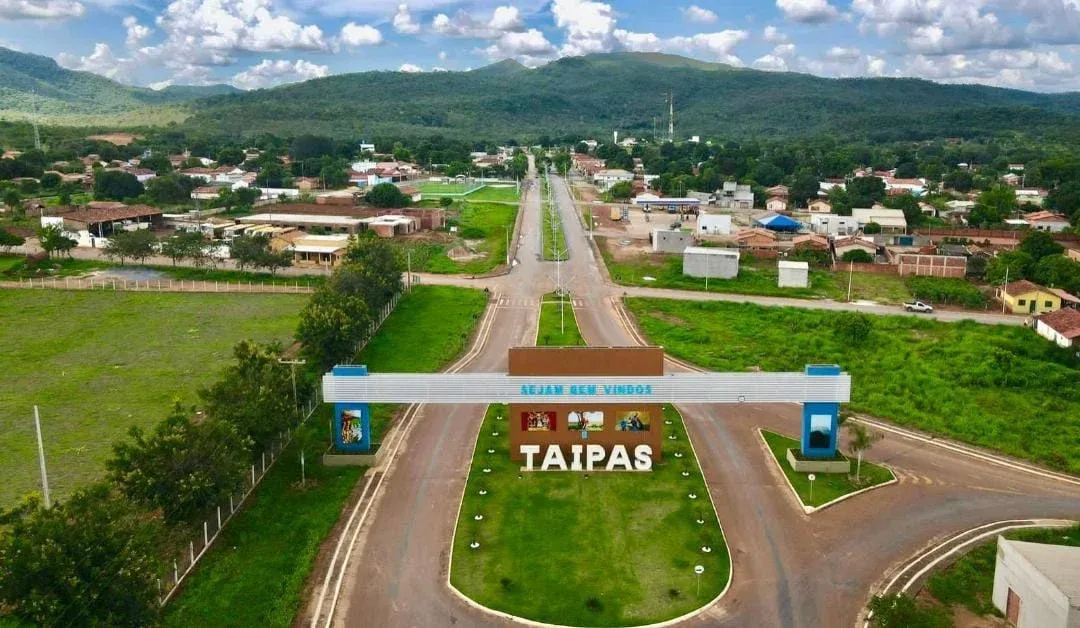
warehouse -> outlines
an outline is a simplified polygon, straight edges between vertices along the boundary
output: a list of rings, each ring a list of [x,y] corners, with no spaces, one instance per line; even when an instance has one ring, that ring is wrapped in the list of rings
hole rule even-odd
[[[1080,626],[1080,548],[1009,540],[999,536],[992,597],[994,606],[1003,613],[1010,624],[1019,628],[1075,628]]]

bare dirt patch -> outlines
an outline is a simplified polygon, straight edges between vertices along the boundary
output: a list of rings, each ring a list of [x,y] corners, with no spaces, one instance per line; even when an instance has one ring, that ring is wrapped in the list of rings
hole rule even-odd
[[[651,255],[651,248],[649,242],[640,240],[622,239],[623,240],[611,239],[607,242],[608,249],[615,261],[622,261],[639,258],[645,256]],[[658,259],[663,259],[662,256]]]
[[[127,133],[108,133],[104,134],[86,136],[87,139],[108,142],[120,146],[125,146],[130,144],[136,140],[144,139],[144,136]]]

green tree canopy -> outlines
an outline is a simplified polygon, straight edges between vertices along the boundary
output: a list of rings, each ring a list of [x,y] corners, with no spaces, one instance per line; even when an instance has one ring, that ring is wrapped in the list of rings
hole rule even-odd
[[[38,228],[36,233],[39,245],[49,258],[55,253],[66,254],[77,245],[76,241],[66,236],[62,228],[56,225],[50,225]]]
[[[129,173],[117,170],[100,170],[95,174],[94,187],[95,196],[101,199],[120,200],[137,197],[144,192],[144,187],[135,176]]]
[[[275,349],[248,341],[241,341],[234,349],[235,363],[228,366],[217,382],[199,393],[205,404],[207,414],[213,419],[227,422],[235,426],[239,434],[251,440],[255,445],[254,451],[263,451],[294,423],[295,411],[292,399],[291,376],[289,367],[278,361],[278,354]]]
[[[190,201],[192,192],[197,186],[197,182],[191,176],[175,173],[156,177],[148,181],[145,186],[146,194],[152,202],[159,205],[170,204],[182,204]]]
[[[387,182],[376,185],[365,195],[365,201],[372,206],[383,208],[401,208],[409,206],[411,199],[407,196],[395,185]]]
[[[1064,254],[1064,247],[1058,243],[1049,233],[1042,231],[1030,231],[1021,242],[1018,248],[1023,251],[1029,254],[1036,263],[1048,256],[1059,255]]]
[[[142,261],[154,254],[157,241],[152,232],[146,229],[140,229],[132,231],[115,231],[110,237],[108,243],[104,249],[104,254],[111,259],[118,259],[122,266],[126,259],[132,259],[138,261]]]

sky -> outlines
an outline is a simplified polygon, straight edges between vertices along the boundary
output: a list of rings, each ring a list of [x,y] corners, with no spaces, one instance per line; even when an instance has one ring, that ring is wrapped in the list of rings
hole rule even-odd
[[[90,71],[127,83],[158,88],[173,84],[228,83],[243,89],[261,88],[335,74],[374,70],[412,72],[461,71],[512,58],[534,68],[561,57],[612,51],[657,51],[771,71],[795,71],[830,77],[909,76],[944,82],[977,83],[1043,92],[1080,91],[1080,0],[673,0],[53,0],[0,0],[0,46],[50,56],[67,68]]]

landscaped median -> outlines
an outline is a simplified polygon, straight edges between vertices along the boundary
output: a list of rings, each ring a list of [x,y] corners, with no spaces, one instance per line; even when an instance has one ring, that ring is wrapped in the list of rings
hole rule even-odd
[[[537,346],[582,346],[586,344],[579,331],[571,301],[570,295],[559,295],[555,293],[549,293],[543,297],[538,325],[538,330],[536,342]]]
[[[510,459],[506,405],[491,405],[480,430],[456,528],[450,576],[451,585],[467,597],[489,609],[536,621],[578,626],[628,626],[658,622],[685,615],[709,603],[724,591],[730,579],[730,561],[725,540],[681,417],[675,408],[665,405],[663,462],[655,464],[651,472],[524,472]],[[700,577],[694,574],[697,565],[705,567]]]
[[[793,469],[789,461],[789,451],[793,451],[797,459],[800,446],[800,440],[765,430],[759,430],[760,435],[767,446],[775,462],[783,473],[796,496],[805,509],[816,509],[851,494],[896,480],[894,474],[886,467],[863,461],[860,466],[858,480],[855,475],[854,461],[851,461],[851,473],[833,473],[819,472],[811,474],[799,472]],[[836,461],[848,460],[841,454],[837,454]],[[815,475],[814,481],[810,482],[809,475]]]
[[[165,624],[172,626],[290,626],[299,607],[303,589],[320,547],[339,517],[345,504],[364,470],[352,467],[323,467],[318,459],[329,443],[328,425],[331,409],[327,406],[312,417],[251,498],[251,505],[239,514],[188,579],[184,588],[166,609]],[[484,291],[444,286],[418,286],[406,295],[357,359],[375,372],[435,372],[462,352],[485,309],[488,297]],[[372,429],[376,441],[387,430],[397,406],[378,404],[373,406]],[[300,447],[304,448],[308,482],[300,485]]]

